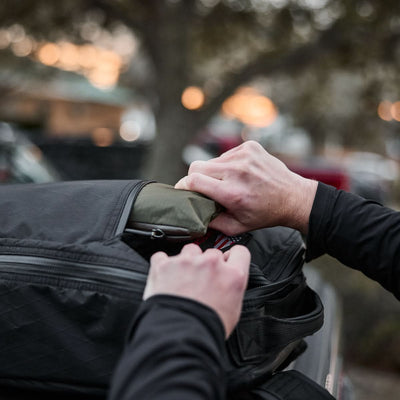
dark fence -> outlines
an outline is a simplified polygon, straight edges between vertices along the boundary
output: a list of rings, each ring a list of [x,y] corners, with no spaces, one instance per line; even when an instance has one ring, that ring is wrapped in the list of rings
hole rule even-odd
[[[57,170],[64,180],[99,179],[130,179],[140,177],[140,170],[148,149],[145,145],[141,144],[129,145],[117,144],[107,147],[99,147],[94,145],[89,141],[63,141],[59,140],[55,141],[51,141],[41,140],[38,145],[46,157]]]

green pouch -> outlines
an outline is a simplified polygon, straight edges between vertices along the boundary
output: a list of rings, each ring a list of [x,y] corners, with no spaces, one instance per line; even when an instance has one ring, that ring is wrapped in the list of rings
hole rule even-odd
[[[190,191],[176,189],[172,186],[159,183],[150,183],[145,185],[138,195],[133,205],[128,219],[126,232],[136,234],[149,236],[154,239],[161,238],[173,241],[182,241],[204,236],[212,219],[216,217],[221,210],[221,206],[212,200],[198,193]]]

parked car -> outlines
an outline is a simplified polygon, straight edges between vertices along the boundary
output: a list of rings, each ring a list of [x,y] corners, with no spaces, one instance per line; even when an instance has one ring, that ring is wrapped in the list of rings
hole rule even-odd
[[[344,168],[336,163],[329,162],[321,158],[314,157],[304,160],[299,160],[295,162],[291,161],[285,162],[290,170],[306,178],[313,179],[335,187],[338,189],[349,191],[351,190],[351,182],[349,174],[346,168]]]
[[[351,183],[351,191],[365,198],[379,202],[383,204],[390,202],[393,192],[393,188],[399,177],[399,167],[396,162],[379,154],[368,152],[351,152],[344,159],[344,164],[349,172]]]
[[[313,157],[309,157],[305,159],[297,159],[294,161],[293,156],[285,160],[285,155],[281,154],[279,156],[292,171],[307,178],[314,179],[342,190],[351,191],[350,177],[347,169],[337,164],[329,162],[321,158]],[[220,136],[212,135],[208,133],[199,137],[185,148],[183,152],[183,160],[187,165],[196,160],[201,160],[205,161],[218,156],[243,142],[240,136]]]
[[[8,123],[0,122],[0,183],[27,183],[31,182],[40,183],[51,182],[61,180],[61,176],[49,162],[45,158],[41,150],[35,145],[20,131]]]

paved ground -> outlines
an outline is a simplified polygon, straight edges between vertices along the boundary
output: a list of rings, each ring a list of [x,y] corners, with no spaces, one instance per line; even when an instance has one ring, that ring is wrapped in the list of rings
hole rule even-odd
[[[355,400],[400,400],[400,374],[389,373],[365,368],[352,365],[345,369],[350,379],[355,393]]]

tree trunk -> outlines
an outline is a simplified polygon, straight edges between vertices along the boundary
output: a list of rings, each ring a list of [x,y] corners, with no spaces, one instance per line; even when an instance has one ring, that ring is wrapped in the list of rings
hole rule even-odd
[[[190,118],[190,114],[180,110],[171,105],[159,113],[157,117],[157,135],[149,151],[143,170],[142,176],[146,179],[153,179],[159,182],[170,184],[175,184],[180,178],[186,174],[187,168],[182,159],[182,152],[184,148],[193,136],[197,130],[194,121]]]

